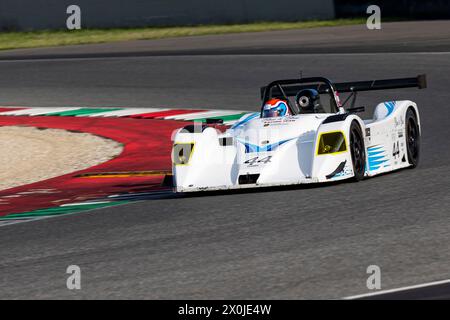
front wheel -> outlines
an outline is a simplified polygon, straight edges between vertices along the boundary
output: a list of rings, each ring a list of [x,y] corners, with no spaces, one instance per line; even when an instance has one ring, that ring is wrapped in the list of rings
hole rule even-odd
[[[366,161],[366,155],[363,135],[360,127],[356,120],[351,123],[349,132],[350,134],[350,147],[352,162],[353,164],[354,180],[359,181],[364,178]]]
[[[419,162],[420,148],[420,132],[417,118],[413,110],[410,107],[407,111],[405,119],[406,142],[408,161],[411,165],[412,168],[416,167]]]

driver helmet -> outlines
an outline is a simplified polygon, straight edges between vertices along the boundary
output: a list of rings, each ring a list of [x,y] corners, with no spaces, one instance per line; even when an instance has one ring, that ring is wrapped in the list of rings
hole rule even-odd
[[[289,114],[289,109],[287,104],[285,100],[277,99],[274,98],[267,101],[263,108],[263,118],[278,117],[280,117],[285,116]]]
[[[300,91],[297,95],[295,100],[297,106],[302,113],[311,113],[318,112],[321,108],[320,96],[317,90],[313,89],[305,89]]]

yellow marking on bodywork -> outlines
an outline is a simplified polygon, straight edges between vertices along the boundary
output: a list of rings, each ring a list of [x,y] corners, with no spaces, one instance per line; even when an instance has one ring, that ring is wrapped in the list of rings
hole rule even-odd
[[[348,151],[347,148],[347,142],[345,133],[341,130],[334,130],[336,131],[321,132],[317,140],[316,152],[316,156],[329,155],[334,155],[344,153]],[[341,133],[344,139],[345,149],[344,151],[340,151],[331,153],[327,153],[319,154],[319,145],[323,134],[329,134],[333,133]]]
[[[177,166],[184,166],[189,165],[189,163],[190,161],[195,148],[195,142],[175,142],[174,145],[192,145],[191,152],[190,152],[188,160],[183,164],[178,164],[173,162],[173,158],[171,162]]]

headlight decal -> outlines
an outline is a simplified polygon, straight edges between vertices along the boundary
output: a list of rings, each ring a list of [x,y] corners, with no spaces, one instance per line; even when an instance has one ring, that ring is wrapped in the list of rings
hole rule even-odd
[[[316,154],[319,155],[332,154],[336,154],[348,151],[347,150],[347,144],[346,140],[345,135],[342,131],[334,131],[330,132],[324,132],[320,134],[318,141]]]
[[[176,165],[188,165],[194,150],[194,143],[176,143],[173,145],[172,152],[172,162]]]

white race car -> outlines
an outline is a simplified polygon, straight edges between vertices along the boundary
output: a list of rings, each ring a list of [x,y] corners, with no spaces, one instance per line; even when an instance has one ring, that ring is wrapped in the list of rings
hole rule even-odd
[[[377,105],[371,119],[363,119],[356,114],[363,111],[365,107],[355,107],[356,93],[361,91],[416,87],[421,89],[427,87],[425,74],[412,78],[335,83],[321,77],[274,81],[262,89],[262,112],[247,114],[223,132],[217,124],[210,120],[205,124],[191,125],[178,130],[174,138],[172,157],[173,164],[172,171],[175,192],[187,192],[261,187],[328,182],[353,178],[357,180],[403,168],[417,166],[419,159],[421,131],[418,106],[409,100],[383,102]],[[349,93],[342,105],[338,93]],[[345,107],[348,101],[351,106]]]

